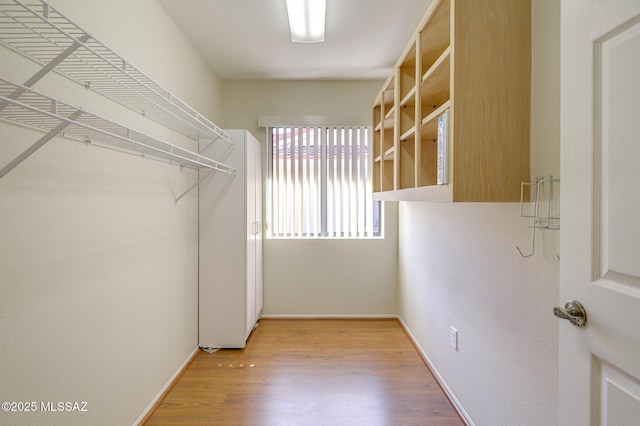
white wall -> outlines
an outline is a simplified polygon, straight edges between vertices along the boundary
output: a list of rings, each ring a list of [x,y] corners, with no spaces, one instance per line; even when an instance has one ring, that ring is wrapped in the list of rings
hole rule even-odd
[[[0,423],[18,425],[122,425],[133,424],[197,347],[197,238],[197,192],[190,193],[174,208],[173,198],[193,183],[198,173],[189,170],[182,173],[174,166],[57,137],[0,180],[0,401],[66,402],[87,401],[87,413],[0,413]],[[221,119],[221,84],[154,0],[51,0],[52,5],[143,71],[216,122]],[[50,75],[34,87],[40,90],[196,151],[198,145],[58,76]],[[40,137],[40,133],[0,122],[0,164],[4,164]],[[23,82],[36,70],[32,63],[0,47],[0,75]]]
[[[385,240],[264,240],[264,314],[275,316],[387,316],[396,314],[397,246],[397,204],[390,203],[386,208]],[[249,129],[264,145],[265,130],[258,127],[258,115],[291,115],[370,116],[370,109],[376,94],[380,89],[383,81],[224,81],[224,99],[225,123],[228,127]]]
[[[318,80],[314,81],[294,80],[245,81],[225,80],[223,84],[224,118],[225,125],[229,128],[243,128],[248,130],[264,144],[265,129],[258,127],[258,115],[317,115],[340,116],[358,116],[371,117],[371,108],[384,80]]]
[[[519,218],[519,203],[479,204],[449,204],[400,202],[399,261],[399,313],[419,344],[475,425],[551,425],[557,423],[558,326],[551,309],[558,303],[559,243],[557,231],[539,232],[536,244],[536,255],[523,260],[515,249],[519,244],[525,252],[530,248],[529,220]],[[559,176],[559,6],[555,0],[534,0],[533,4],[532,135],[532,175]],[[459,351],[455,352],[449,344],[449,333],[451,325],[459,331]]]

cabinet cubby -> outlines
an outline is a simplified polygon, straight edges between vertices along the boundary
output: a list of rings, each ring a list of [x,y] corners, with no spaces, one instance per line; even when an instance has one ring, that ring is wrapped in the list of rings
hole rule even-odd
[[[382,200],[410,200],[462,202],[519,201],[519,182],[529,180],[529,141],[531,22],[531,0],[506,0],[498,3],[493,0],[434,0],[382,88],[373,106],[374,198]],[[447,182],[438,184],[438,119],[448,110],[447,147]]]

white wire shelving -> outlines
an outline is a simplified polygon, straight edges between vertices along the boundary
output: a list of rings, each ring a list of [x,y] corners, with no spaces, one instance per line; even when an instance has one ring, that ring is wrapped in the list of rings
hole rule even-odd
[[[230,149],[234,141],[228,134],[97,40],[43,0],[0,0],[0,44],[40,64],[41,68],[21,85],[0,76],[0,118],[43,131],[45,135],[0,169],[0,179],[54,137],[62,136],[190,168],[211,171],[175,199],[176,203],[213,173],[220,172],[235,175],[235,169],[202,154],[215,142],[222,140],[230,143]],[[52,71],[98,93],[206,146],[198,153],[144,134],[35,90],[31,87]]]
[[[7,173],[38,148],[55,136],[64,136],[80,141],[131,153],[195,169],[209,169],[235,175],[235,169],[205,156],[141,133],[39,92],[25,86],[0,77],[0,118],[40,130],[47,133],[30,148],[0,170],[0,178]]]
[[[52,70],[186,136],[198,141],[222,139],[231,142],[229,135],[167,90],[152,80],[121,57],[70,20],[43,0],[0,0],[0,43],[28,57],[42,65],[42,69],[23,84],[29,88],[41,78]]]
[[[223,139],[230,142],[231,138],[226,132],[211,122],[170,92],[152,80],[128,62],[70,20],[43,0],[0,0],[0,43],[30,58],[43,66],[42,70],[23,85],[30,86],[52,70],[65,76],[151,119],[195,140],[212,139]]]

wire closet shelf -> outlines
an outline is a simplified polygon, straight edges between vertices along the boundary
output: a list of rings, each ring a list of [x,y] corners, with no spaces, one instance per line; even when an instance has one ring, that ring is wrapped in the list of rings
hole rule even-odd
[[[196,169],[204,168],[234,174],[234,169],[217,161],[172,144],[165,142],[135,131],[111,121],[21,85],[0,77],[0,118],[22,124],[48,133],[52,137],[60,135],[78,140],[140,155]],[[6,168],[0,171],[0,177],[4,174]]]
[[[63,75],[153,120],[194,140],[221,139],[232,142],[229,135],[167,90],[162,87],[44,1],[40,0],[21,1],[17,0],[0,0],[0,43],[30,58],[43,66],[42,70],[24,85],[30,86],[51,70]]]

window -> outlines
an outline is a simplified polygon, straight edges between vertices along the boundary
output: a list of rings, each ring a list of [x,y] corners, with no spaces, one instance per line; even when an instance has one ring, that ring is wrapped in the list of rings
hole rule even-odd
[[[267,238],[369,238],[381,236],[380,227],[380,202],[372,200],[372,189],[370,177],[370,127],[343,127],[316,126],[312,127],[267,127],[268,152],[267,157]]]

